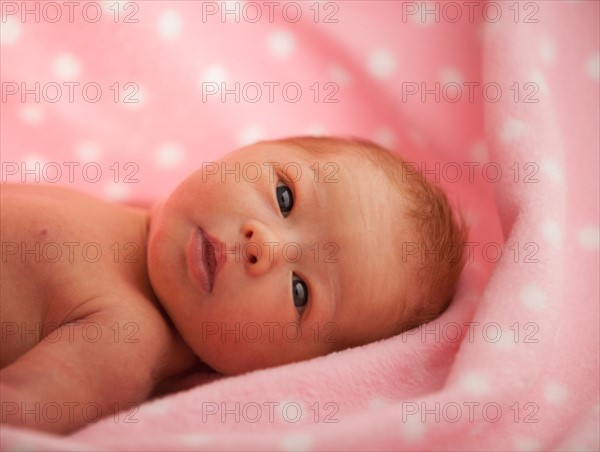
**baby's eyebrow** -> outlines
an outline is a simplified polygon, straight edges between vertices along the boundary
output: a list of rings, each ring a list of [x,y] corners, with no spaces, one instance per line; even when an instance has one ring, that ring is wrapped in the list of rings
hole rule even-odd
[[[329,311],[333,319],[338,305],[338,294],[337,288],[340,286],[334,281],[340,281],[339,268],[340,270],[337,254],[339,246],[336,242],[327,242],[317,243],[319,255],[315,268],[318,273],[324,270],[327,276],[326,281],[323,285],[327,286],[327,291],[320,289],[318,299],[326,298],[325,302],[329,305]],[[315,178],[310,175],[308,183],[302,184],[310,186],[307,191],[311,191],[312,205],[321,206],[324,199],[323,189],[319,183],[315,181]],[[330,259],[334,262],[327,262],[326,259]],[[309,166],[310,162],[304,162]],[[321,161],[316,164],[321,165]]]
[[[297,154],[299,159],[304,164],[302,176],[296,183],[296,189],[312,202],[303,202],[299,204],[303,210],[309,205],[321,207],[326,203],[326,187],[332,184],[322,182],[326,174],[324,167],[325,163],[315,156],[315,152],[308,148],[302,143],[295,142],[286,144],[299,151]],[[323,242],[319,241],[317,244],[319,253],[319,258],[313,268],[318,273],[325,271],[327,278],[318,278],[319,282],[326,281],[319,285],[318,297],[313,294],[318,303],[328,303],[331,318],[335,318],[336,311],[339,306],[340,294],[340,268],[338,254],[339,245],[335,241]],[[324,262],[328,257],[335,262]],[[328,290],[322,290],[325,284]],[[310,260],[314,263],[312,255]],[[319,168],[314,168],[315,163]],[[309,215],[312,213],[305,210]],[[311,193],[306,195],[307,191]]]
[[[339,304],[338,303],[339,299],[336,292],[336,288],[339,287],[338,285],[333,283],[332,279],[332,272],[327,270],[328,276],[327,281],[327,285],[329,289],[328,294],[324,295],[324,298],[327,298],[327,300],[332,317],[335,318],[336,311]],[[337,280],[340,281],[338,272],[338,276]]]
[[[315,182],[314,177],[310,177],[310,190],[312,191],[313,199],[316,205],[321,206],[320,201],[322,200],[320,195],[320,191],[317,187],[317,182]],[[321,163],[316,163],[319,164]]]

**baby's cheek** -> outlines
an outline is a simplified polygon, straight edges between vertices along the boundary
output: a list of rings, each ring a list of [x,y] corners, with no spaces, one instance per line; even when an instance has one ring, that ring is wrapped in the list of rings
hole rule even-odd
[[[232,330],[217,332],[211,331],[211,334],[206,336],[206,341],[202,343],[202,347],[198,354],[200,358],[215,370],[228,375],[233,375],[264,368],[272,367],[284,363],[287,353],[278,344],[259,338],[254,330],[252,333]]]

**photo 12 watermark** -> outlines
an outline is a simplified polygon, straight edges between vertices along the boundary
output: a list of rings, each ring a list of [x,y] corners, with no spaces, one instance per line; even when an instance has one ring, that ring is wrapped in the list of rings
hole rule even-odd
[[[282,422],[294,424],[300,422],[325,423],[338,423],[339,419],[336,416],[339,411],[339,405],[334,402],[314,402],[307,407],[303,404],[294,401],[286,402],[263,401],[259,402],[214,402],[209,401],[201,403],[201,413],[202,424],[210,421],[224,423],[253,423],[264,422],[269,423]]]
[[[140,341],[137,336],[141,328],[138,323],[131,321],[121,323],[117,322],[110,324],[102,324],[94,322],[70,322],[61,325],[55,322],[44,323],[36,322],[9,322],[1,322],[1,344],[16,343],[26,344],[31,343],[38,343],[42,340],[51,343],[61,342],[66,343],[82,342],[91,343],[97,343],[104,338],[113,343],[136,344]]]
[[[265,260],[269,263],[283,261],[289,263],[297,263],[301,261],[311,261],[315,263],[334,264],[339,263],[338,254],[340,247],[336,242],[330,241],[322,243],[318,242],[303,244],[293,241],[284,242],[274,241],[257,242],[249,240],[245,242],[230,242],[226,244],[222,242],[214,244],[205,241],[202,246],[202,255],[204,260],[213,260],[217,263],[223,263],[229,260],[236,262],[249,262],[254,263]]]
[[[502,20],[510,21],[515,23],[534,24],[539,23],[540,3],[530,1],[446,1],[400,1],[401,15],[402,24],[411,21],[419,23],[473,23],[477,21],[482,21],[486,23],[496,23]]]
[[[461,323],[455,322],[445,322],[433,321],[404,332],[402,336],[402,342],[407,343],[412,336],[417,336],[421,343],[431,342],[438,343],[456,343],[461,341],[465,341],[471,343],[482,340],[488,343],[497,343],[501,341],[514,343],[535,344],[540,343],[537,335],[540,330],[539,324],[535,322],[515,322],[510,325],[504,327],[497,322],[465,322]]]
[[[95,184],[107,179],[116,184],[123,183],[130,184],[139,183],[139,179],[136,177],[140,169],[139,163],[131,161],[123,162],[112,162],[108,165],[93,161],[84,162],[72,161],[29,162],[21,161],[2,161],[0,165],[0,179],[2,183],[41,183],[45,184],[68,183],[84,183]]]
[[[262,22],[266,23],[283,22],[287,24],[296,24],[300,22],[307,22],[327,24],[339,24],[339,13],[342,2],[330,1],[226,1],[201,1],[201,20],[202,24],[231,22],[240,23],[257,23]]]
[[[102,1],[34,1],[29,0],[25,1],[0,1],[0,7],[2,23],[6,23],[10,18],[24,23],[46,23],[50,24],[85,23],[96,24],[104,17],[108,17],[113,23],[135,24],[139,23],[140,2],[130,1],[112,1],[108,0]]]
[[[30,425],[34,423],[77,423],[78,419],[82,419],[87,423],[95,423],[107,415],[112,414],[113,422],[129,424],[140,422],[136,415],[139,410],[139,406],[133,402],[125,403],[116,403],[104,408],[98,403],[94,402],[81,403],[77,401],[52,402],[18,402],[2,401],[1,406],[1,423],[10,422],[14,424],[21,423]]]
[[[424,162],[415,162],[407,161],[404,166],[404,171],[400,176],[403,183],[409,182],[411,177],[420,176],[423,181],[430,179],[437,183],[443,182],[452,184],[462,182],[474,183],[481,182],[496,184],[504,180],[515,183],[536,184],[540,182],[539,176],[540,164],[534,161],[502,163],[491,161],[484,163],[476,161],[453,161],[441,163],[437,162],[428,163]]]
[[[238,82],[218,82],[204,81],[201,86],[203,103],[218,101],[225,103],[229,102],[254,104],[259,103],[297,103],[304,98],[315,103],[339,103],[340,99],[338,95],[340,89],[338,84],[334,82],[325,82],[301,83],[290,81],[284,83],[277,81],[263,81],[259,83],[252,81],[244,83]]]
[[[452,242],[441,244],[436,243],[430,244],[424,242],[404,241],[401,246],[401,258],[403,263],[416,260],[422,263],[432,262],[441,263],[456,263],[462,261],[472,263],[479,259],[489,263],[498,263],[504,255],[506,259],[512,258],[513,263],[525,263],[530,264],[539,263],[538,253],[541,248],[536,241],[505,243],[490,241],[486,242],[468,241],[460,244]]]
[[[0,246],[0,259],[2,263],[23,263],[65,264],[84,263],[95,264],[99,262],[112,263],[136,264],[140,262],[140,245],[134,241],[122,242],[114,242],[104,245],[94,241],[56,241],[51,239],[35,241],[1,241]],[[43,229],[40,234],[43,236],[48,234],[48,230]]]
[[[308,178],[316,183],[338,183],[339,164],[333,161],[325,162],[314,162],[307,166],[294,161],[290,161],[283,163],[275,161],[269,161],[260,163],[256,162],[245,162],[243,165],[239,162],[227,164],[226,162],[203,162],[202,167],[202,183],[218,181],[222,183],[233,182],[238,183],[242,182],[257,183],[262,180],[263,175],[267,175],[269,183],[274,183],[278,178],[283,179],[291,183],[296,183],[304,178]]]
[[[76,103],[83,102],[89,104],[97,104],[103,97],[111,100],[115,103],[136,104],[140,103],[139,94],[139,84],[130,81],[101,83],[93,81],[88,81],[84,83],[78,81],[44,82],[31,82],[3,81],[1,85],[1,95],[2,103],[15,102],[26,103],[30,102],[39,103]]]
[[[538,94],[540,90],[538,83],[530,81],[512,83],[504,86],[496,82],[489,82],[483,83],[476,81],[464,81],[459,83],[455,81],[430,83],[422,81],[402,81],[401,86],[401,95],[402,103],[414,102],[429,103],[454,103],[465,102],[472,103],[482,101],[486,103],[498,103],[505,95],[515,103],[539,103]]]
[[[476,401],[453,401],[444,403],[438,402],[407,402],[403,401],[400,405],[401,413],[401,420],[403,424],[410,422],[435,423],[448,423],[453,424],[461,421],[471,423],[483,422],[494,423],[501,421],[503,417],[515,423],[539,423],[538,413],[540,405],[535,402],[522,402],[516,401],[502,404],[494,401],[489,401],[484,403]]]
[[[334,322],[314,322],[308,325],[301,326],[296,322],[283,323],[279,322],[236,322],[232,323],[212,322],[199,322],[198,328],[200,332],[200,338],[203,343],[213,341],[241,343],[241,342],[254,343],[262,342],[273,343],[282,341],[286,343],[299,343],[303,338],[313,343],[337,343],[338,339],[339,326]]]

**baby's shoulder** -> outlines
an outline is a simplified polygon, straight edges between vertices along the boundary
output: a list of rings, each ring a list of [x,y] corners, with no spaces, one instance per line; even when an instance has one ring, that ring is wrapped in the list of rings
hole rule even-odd
[[[60,218],[73,212],[84,213],[96,213],[96,215],[121,212],[132,209],[108,202],[94,196],[72,188],[47,184],[18,184],[2,183],[0,187],[0,196],[2,200],[2,211],[19,209],[21,214],[27,215],[33,208],[38,216],[52,213],[54,218]]]
[[[26,184],[2,184],[0,188],[1,208],[3,226],[7,226],[11,234],[28,233],[37,233],[41,231],[48,232],[61,232],[66,239],[81,235],[87,232],[97,235],[109,224],[126,221],[125,213],[129,210],[121,206],[107,202],[93,196],[68,188],[50,185]]]
[[[100,312],[116,316],[135,311],[131,318],[157,317],[157,303],[152,301],[154,296],[147,280],[146,247],[147,216],[144,210],[123,207],[71,189],[49,185],[3,184],[0,188],[1,200],[0,207],[2,254],[0,280],[4,288],[0,305],[3,316],[14,322],[37,321],[46,329],[86,317],[92,312]],[[135,330],[136,325],[121,318],[112,332],[102,332],[121,336]]]
[[[74,188],[52,184],[45,184],[29,183],[25,184],[11,183],[2,183],[0,186],[0,195],[4,199],[17,198],[22,201],[27,202],[37,198],[41,198],[47,201],[55,200],[66,201],[81,200],[85,198],[94,198]]]

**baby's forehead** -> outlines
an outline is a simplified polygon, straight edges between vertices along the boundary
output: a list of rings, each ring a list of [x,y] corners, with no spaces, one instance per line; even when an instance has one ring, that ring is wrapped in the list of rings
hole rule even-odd
[[[271,158],[287,160],[298,159],[310,166],[317,161],[322,167],[327,164],[329,169],[343,168],[348,172],[359,172],[363,174],[367,172],[379,171],[384,162],[376,156],[378,151],[361,144],[334,138],[321,138],[302,137],[298,138],[283,139],[259,143],[260,149],[268,150],[266,158]]]
[[[357,147],[353,142],[336,138],[324,137],[296,137],[271,141],[266,143],[292,150],[300,153],[314,157],[325,156],[331,157],[335,156],[340,157],[352,155],[356,153]]]
[[[277,163],[279,169],[289,168],[289,174],[295,180],[314,183],[321,200],[335,200],[337,207],[344,209],[351,203],[355,204],[360,198],[363,212],[367,216],[378,216],[381,223],[385,223],[389,216],[384,214],[391,209],[395,211],[395,219],[403,216],[407,204],[406,189],[402,180],[402,160],[390,152],[371,143],[334,138],[298,137],[256,143],[250,151],[260,152],[263,160]],[[297,170],[297,165],[302,166],[301,173]],[[335,215],[335,209],[331,209],[331,213]]]

